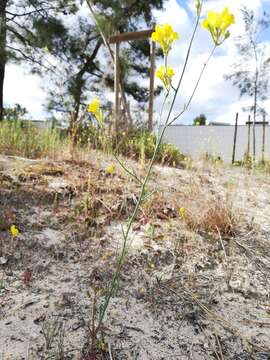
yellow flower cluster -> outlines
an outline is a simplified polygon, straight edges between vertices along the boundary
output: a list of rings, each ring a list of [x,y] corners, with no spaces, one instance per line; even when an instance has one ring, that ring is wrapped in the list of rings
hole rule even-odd
[[[92,113],[96,118],[101,127],[102,125],[103,127],[103,114],[100,108],[100,104],[98,99],[96,97],[90,104],[88,108],[88,112]]]
[[[158,25],[156,25],[155,30],[152,34],[152,40],[159,43],[162,49],[165,56],[167,55],[170,50],[173,43],[173,42],[179,38],[178,33],[173,30],[172,26],[166,23],[162,26]]]
[[[11,225],[10,229],[10,233],[12,240],[19,235],[19,231],[17,227],[15,225]]]
[[[158,77],[162,82],[165,88],[168,90],[171,84],[172,80],[172,78],[175,74],[173,69],[169,66],[165,67],[166,66],[162,65],[156,71],[156,77]]]
[[[214,43],[218,46],[222,44],[230,35],[230,33],[228,29],[231,25],[235,23],[235,19],[233,14],[230,13],[227,7],[220,13],[219,12],[209,11],[207,15],[207,18],[203,20],[202,25],[203,28],[209,30],[213,39]]]

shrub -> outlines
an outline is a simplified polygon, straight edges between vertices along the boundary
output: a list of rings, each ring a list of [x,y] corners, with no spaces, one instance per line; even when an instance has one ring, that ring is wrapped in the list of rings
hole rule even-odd
[[[112,152],[118,155],[122,155],[130,158],[144,162],[144,160],[151,159],[154,153],[156,141],[156,135],[144,129],[137,128],[126,132],[122,132],[116,135],[113,133],[109,134],[109,133],[104,134],[104,132],[90,123],[89,125],[77,129],[77,144],[84,146],[87,144],[92,148],[109,152]],[[177,166],[184,160],[185,156],[183,156],[175,145],[164,143],[161,146],[157,155],[156,162],[166,165],[173,166]]]
[[[183,160],[184,162],[185,157],[184,155],[180,153],[179,149],[174,145],[173,144],[163,143],[161,146],[159,154],[157,161],[161,162],[161,164],[166,164],[170,166],[178,166]]]

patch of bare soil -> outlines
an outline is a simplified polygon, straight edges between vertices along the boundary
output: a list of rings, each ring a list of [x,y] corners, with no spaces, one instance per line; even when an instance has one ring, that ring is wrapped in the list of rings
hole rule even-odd
[[[99,334],[99,342],[91,346],[91,331],[93,327],[93,303],[101,304],[106,288],[112,277],[122,242],[122,227],[128,214],[136,204],[139,187],[118,167],[113,175],[107,174],[105,169],[112,160],[98,154],[91,154],[88,162],[52,162],[44,160],[33,161],[14,157],[0,157],[0,349],[1,359],[77,359],[86,360],[105,359],[124,360],[128,359],[231,360],[270,360],[270,288],[269,281],[270,259],[270,183],[268,175],[206,164],[196,164],[190,169],[178,169],[156,166],[148,190],[150,194],[143,205],[132,230],[129,245],[129,250],[116,293],[112,299],[104,326]],[[20,230],[19,236],[12,239],[9,232],[12,223]],[[137,164],[129,162],[141,176],[145,170]],[[186,209],[179,214],[179,207]]]

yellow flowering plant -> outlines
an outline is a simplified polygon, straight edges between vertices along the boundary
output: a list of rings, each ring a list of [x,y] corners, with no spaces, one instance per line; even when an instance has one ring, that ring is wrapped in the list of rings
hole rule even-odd
[[[99,124],[102,129],[104,125],[103,120],[103,113],[101,109],[100,108],[100,103],[98,99],[96,98],[89,104],[88,108],[88,112],[94,115]]]
[[[14,225],[11,225],[10,229],[10,233],[12,240],[19,235],[19,231],[17,227],[13,224]]]
[[[163,110],[165,102],[169,95],[170,90],[173,89],[173,94],[165,120],[161,130],[158,134],[155,145],[153,156],[146,170],[146,175],[142,178],[132,169],[116,157],[116,159],[126,173],[130,175],[140,186],[139,194],[136,197],[136,205],[132,212],[128,217],[126,227],[122,227],[123,244],[117,262],[116,269],[103,301],[100,308],[98,329],[101,326],[106,314],[109,304],[117,286],[127,251],[129,237],[132,227],[142,203],[149,197],[148,184],[153,167],[159,152],[166,129],[188,109],[196,91],[205,69],[216,47],[228,37],[228,28],[234,21],[233,15],[226,9],[220,14],[213,16],[213,12],[208,13],[207,19],[203,21],[203,27],[209,29],[213,37],[214,43],[214,47],[207,61],[203,64],[202,69],[195,84],[188,101],[177,115],[172,115],[176,100],[178,94],[185,74],[195,36],[200,23],[202,8],[204,0],[195,0],[196,14],[196,22],[192,34],[182,70],[176,88],[172,84],[172,79],[174,75],[174,71],[168,64],[168,56],[174,41],[179,38],[178,34],[174,31],[171,25],[165,23],[163,26],[157,25],[152,35],[152,40],[156,42],[161,46],[164,56],[165,63],[157,70],[156,75],[162,82],[165,88],[166,92],[162,108]],[[89,109],[98,119],[99,113],[99,101],[94,101]],[[184,217],[187,211],[183,207],[179,209],[179,216]],[[163,112],[161,110],[160,118],[162,119]]]
[[[209,11],[206,18],[203,20],[202,25],[203,29],[209,30],[209,31],[216,46],[218,46],[222,44],[230,35],[230,33],[228,29],[231,25],[235,23],[235,19],[233,14],[230,13],[227,7],[221,12],[219,12]]]
[[[166,67],[163,65],[162,65],[158,68],[160,69],[157,69],[155,74],[162,82],[167,91],[168,91],[171,85],[173,76],[175,75],[174,71],[170,66]]]
[[[178,40],[179,36],[178,33],[173,30],[172,26],[167,23],[166,22],[163,26],[157,25],[156,24],[155,30],[152,34],[151,39],[152,37],[152,40],[159,43],[162,49],[165,56],[168,54],[171,49],[172,45],[175,40]]]
[[[162,26],[156,24],[155,30],[152,34],[151,39],[155,42],[159,43],[162,49],[164,57],[164,65],[162,65],[157,69],[155,73],[156,77],[160,79],[168,93],[172,85],[172,79],[175,74],[174,70],[168,64],[168,55],[174,41],[178,40],[179,36],[177,32],[175,32],[171,25],[166,23]]]
[[[89,105],[87,111],[93,115],[95,115],[94,116],[98,123],[100,128],[100,133],[98,139],[99,137],[100,142],[102,145],[103,150],[105,150],[108,144],[106,143],[106,139],[104,121],[104,114],[100,107],[100,103],[99,99],[96,98],[95,97]]]

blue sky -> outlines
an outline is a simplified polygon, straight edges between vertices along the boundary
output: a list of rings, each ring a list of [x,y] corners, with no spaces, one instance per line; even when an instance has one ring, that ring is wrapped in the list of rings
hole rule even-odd
[[[242,107],[250,104],[250,100],[246,98],[240,99],[237,89],[224,79],[224,75],[230,71],[232,63],[237,59],[237,52],[235,46],[235,38],[243,31],[240,9],[243,4],[248,8],[252,9],[259,16],[263,10],[270,10],[270,0],[206,0],[203,15],[209,10],[222,10],[226,5],[235,15],[236,23],[231,29],[231,36],[214,55],[205,73],[190,109],[178,122],[190,124],[195,116],[204,113],[209,121],[233,122],[237,111],[240,113],[240,123],[244,123],[248,115],[242,111]],[[29,75],[26,68],[13,65],[9,65],[7,69],[5,88],[6,102],[10,104],[19,103],[26,107],[33,118],[43,119],[48,116],[43,110],[43,105],[46,100],[46,84],[37,76]],[[179,39],[171,52],[169,60],[176,73],[176,80],[180,73],[194,22],[194,0],[168,0],[164,11],[155,13],[157,23],[169,22],[179,34]],[[200,70],[206,59],[212,46],[211,38],[207,32],[200,28],[195,41],[191,58],[180,94],[178,98],[175,111],[179,112],[188,99]],[[264,35],[262,40],[269,49],[270,54],[270,29]],[[156,117],[162,103],[162,97],[155,100]],[[270,101],[266,100],[266,109],[270,114]],[[107,95],[112,98],[112,94]]]

